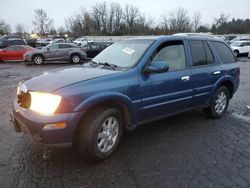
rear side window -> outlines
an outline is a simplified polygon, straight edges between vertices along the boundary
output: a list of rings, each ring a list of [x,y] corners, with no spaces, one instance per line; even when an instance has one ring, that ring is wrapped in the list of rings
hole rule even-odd
[[[190,46],[192,58],[192,65],[195,66],[205,66],[213,63],[213,55],[207,43],[202,41],[190,41]]]
[[[223,44],[225,43],[217,42],[213,41],[212,43],[218,54],[220,58],[223,63],[231,63],[235,62],[235,58],[232,52],[227,45]]]
[[[72,48],[72,46],[68,44],[59,44],[59,48]]]

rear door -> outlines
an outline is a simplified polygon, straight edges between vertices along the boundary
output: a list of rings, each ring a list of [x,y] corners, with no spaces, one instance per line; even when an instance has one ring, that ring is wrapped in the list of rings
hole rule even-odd
[[[234,89],[238,89],[237,88],[239,84],[239,66],[236,62],[235,56],[231,50],[225,43],[217,41],[210,42],[214,48],[216,53],[218,56],[220,60],[221,68],[221,76],[231,76],[234,82]]]
[[[216,59],[212,52],[211,47],[208,43],[207,41],[197,40],[189,40],[190,52],[191,57],[190,61],[192,62],[191,69],[191,78],[193,86],[194,91],[193,94],[193,104],[194,106],[207,104],[211,93],[217,80],[221,77],[221,67],[219,63]]]
[[[70,51],[74,50],[73,49],[71,45],[69,44],[59,44],[59,50],[58,55],[59,55],[61,60],[69,60],[70,56],[69,58]]]
[[[188,65],[185,51],[184,41],[180,40],[175,41],[171,41],[163,43],[159,46],[155,52],[149,60],[147,66],[151,64],[155,61],[165,61],[169,66],[169,71],[162,73],[151,73],[149,74],[141,73],[140,82],[141,87],[142,103],[142,112],[141,121],[168,115],[170,114],[190,108],[192,99],[192,85],[190,81],[191,71],[187,68],[187,64]]]

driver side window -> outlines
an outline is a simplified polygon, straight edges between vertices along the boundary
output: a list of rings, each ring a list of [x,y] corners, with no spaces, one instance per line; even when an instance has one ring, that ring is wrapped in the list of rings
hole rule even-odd
[[[184,45],[182,41],[172,41],[163,44],[159,47],[158,48],[156,54],[153,58],[153,61],[164,61],[165,63],[169,65],[169,71],[179,70],[187,68],[186,67],[186,60],[185,56]]]

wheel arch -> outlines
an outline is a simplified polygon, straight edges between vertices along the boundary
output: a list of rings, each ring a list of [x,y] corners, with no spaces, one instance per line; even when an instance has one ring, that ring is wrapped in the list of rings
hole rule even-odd
[[[135,121],[135,116],[136,110],[134,109],[132,101],[126,96],[121,94],[117,94],[111,93],[109,94],[101,95],[97,95],[88,99],[85,100],[79,105],[75,108],[75,111],[86,111],[86,115],[87,114],[93,110],[93,109],[107,107],[105,108],[112,107],[117,108],[121,113],[124,119],[124,125],[127,130],[131,130],[134,129]]]
[[[230,98],[231,99],[233,97],[235,86],[233,81],[231,77],[227,77],[223,79],[221,81],[220,79],[218,83],[217,83],[215,88],[214,89],[213,93],[219,88],[222,86],[224,86],[229,90]]]

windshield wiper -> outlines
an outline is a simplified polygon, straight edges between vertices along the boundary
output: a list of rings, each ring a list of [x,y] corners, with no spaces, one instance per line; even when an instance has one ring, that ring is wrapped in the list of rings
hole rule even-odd
[[[98,65],[102,65],[110,67],[114,70],[116,70],[118,66],[117,65],[106,62],[98,62]]]

